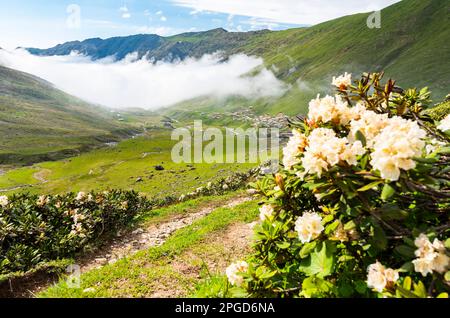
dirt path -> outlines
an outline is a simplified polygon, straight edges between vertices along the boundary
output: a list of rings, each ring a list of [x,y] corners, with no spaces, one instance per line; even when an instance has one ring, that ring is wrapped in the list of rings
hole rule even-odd
[[[49,173],[51,173],[51,170],[46,169],[42,169],[37,172],[33,174],[33,178],[40,182],[39,183],[33,184],[28,184],[20,185],[8,188],[0,189],[0,193],[18,190],[35,186],[41,185],[49,182],[46,178]],[[0,169],[0,176],[6,172]]]
[[[42,169],[37,172],[33,174],[33,178],[34,178],[40,182],[40,184],[44,184],[48,182],[47,178],[46,178],[51,172],[51,170],[46,169]]]
[[[209,206],[202,209],[197,212],[185,215],[172,217],[171,219],[163,223],[151,225],[147,227],[141,227],[129,233],[116,238],[108,245],[103,247],[96,251],[94,255],[88,255],[78,261],[82,272],[86,272],[103,266],[107,264],[112,264],[125,257],[129,257],[140,251],[153,247],[162,245],[174,232],[190,225],[196,221],[210,214],[216,209],[220,207],[231,208],[252,199],[245,197],[238,197],[232,199],[222,206]]]
[[[219,233],[215,237],[208,240],[198,247],[185,252],[174,260],[171,264],[172,270],[187,279],[194,283],[187,288],[176,279],[171,279],[163,276],[158,282],[158,290],[147,296],[151,298],[174,298],[187,297],[192,292],[192,288],[199,279],[206,266],[209,273],[213,275],[216,274],[223,274],[228,266],[233,262],[240,259],[244,259],[251,251],[251,238],[253,234],[253,224],[236,223],[231,225]]]

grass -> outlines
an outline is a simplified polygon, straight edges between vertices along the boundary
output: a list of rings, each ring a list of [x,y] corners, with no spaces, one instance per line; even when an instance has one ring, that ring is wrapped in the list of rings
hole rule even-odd
[[[241,222],[248,223],[257,218],[257,202],[247,202],[232,208],[218,208],[209,215],[178,231],[161,246],[140,252],[128,258],[120,260],[116,263],[82,274],[80,288],[69,288],[64,278],[59,283],[40,293],[37,297],[58,298],[133,297],[146,297],[158,295],[161,291],[169,291],[179,296],[192,294],[199,276],[183,273],[183,268],[178,268],[175,264],[182,264],[193,267],[204,276],[208,275],[202,258],[210,257],[209,261],[216,262],[225,261],[219,244],[212,243],[214,239],[230,225]],[[228,255],[231,261],[236,255]],[[165,210],[160,213],[171,214]],[[192,257],[199,254],[201,258]],[[89,288],[94,288],[90,291],[85,290]]]
[[[215,164],[199,163],[195,164],[173,163],[171,156],[171,150],[176,141],[171,141],[169,132],[164,130],[153,130],[144,136],[120,142],[116,147],[95,150],[80,156],[52,162],[44,162],[28,167],[8,171],[0,177],[0,190],[5,194],[10,194],[25,191],[38,194],[55,194],[68,192],[89,191],[94,190],[98,191],[116,188],[141,192],[155,198],[161,198],[170,195],[180,195],[194,190],[203,185],[220,177],[225,177],[237,171],[246,171],[257,164],[251,163],[234,164],[219,163]],[[156,171],[155,166],[161,165],[166,169],[162,171]],[[22,187],[11,191],[7,189]]]

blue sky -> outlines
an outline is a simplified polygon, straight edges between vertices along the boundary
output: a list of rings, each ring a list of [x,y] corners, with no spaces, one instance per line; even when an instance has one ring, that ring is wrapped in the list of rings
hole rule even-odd
[[[13,48],[18,46],[46,48],[70,40],[81,40],[94,37],[103,38],[141,33],[152,33],[165,36],[192,31],[201,31],[221,27],[231,31],[246,31],[264,29],[278,30],[306,25],[311,25],[349,14],[374,11],[399,1],[397,0],[350,0],[346,1],[336,0],[48,0],[44,1],[28,0],[18,0],[12,1],[0,0],[0,47]]]

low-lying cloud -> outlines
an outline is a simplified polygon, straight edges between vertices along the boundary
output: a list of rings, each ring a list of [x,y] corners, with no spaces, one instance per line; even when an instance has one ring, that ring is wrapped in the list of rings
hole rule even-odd
[[[137,107],[152,109],[169,106],[182,101],[202,96],[209,95],[220,97],[231,95],[238,95],[250,98],[268,96],[276,96],[282,94],[286,88],[284,83],[278,80],[271,71],[264,69],[254,77],[244,75],[263,64],[262,59],[239,54],[231,57],[228,61],[221,63],[219,54],[206,55],[199,59],[190,59],[180,62],[162,62],[154,64],[144,59],[138,60],[132,55],[121,61],[114,61],[111,57],[97,61],[93,61],[88,57],[79,55],[43,57],[34,56],[23,50],[8,51],[0,49],[0,64],[41,77],[66,92],[91,102],[115,108],[124,108]]]

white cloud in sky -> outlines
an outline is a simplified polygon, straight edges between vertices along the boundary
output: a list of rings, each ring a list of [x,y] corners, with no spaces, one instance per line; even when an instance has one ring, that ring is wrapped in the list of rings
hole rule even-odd
[[[293,24],[315,24],[333,19],[342,16],[357,13],[375,11],[400,1],[401,0],[348,0],[346,1],[338,0],[241,0],[172,0],[170,1],[176,5],[189,8],[198,11],[208,11],[259,18],[267,20],[271,22]]]
[[[166,22],[167,21],[167,17],[163,16],[161,16],[160,19],[161,21]]]
[[[227,62],[221,63],[219,55],[206,55],[200,59],[189,59],[184,62],[151,64],[146,60],[136,60],[136,55],[130,55],[124,60],[116,62],[109,58],[94,62],[87,57],[74,54],[70,56],[36,57],[23,50],[16,50],[12,51],[0,50],[0,64],[35,75],[53,83],[62,90],[91,102],[115,108],[140,107],[151,109],[167,106],[189,99],[206,95],[222,97],[230,95],[239,95],[248,97],[275,96],[283,93],[286,88],[285,84],[276,79],[272,72],[264,69],[255,77],[250,78],[243,76],[263,63],[262,59],[241,55],[232,56]]]

